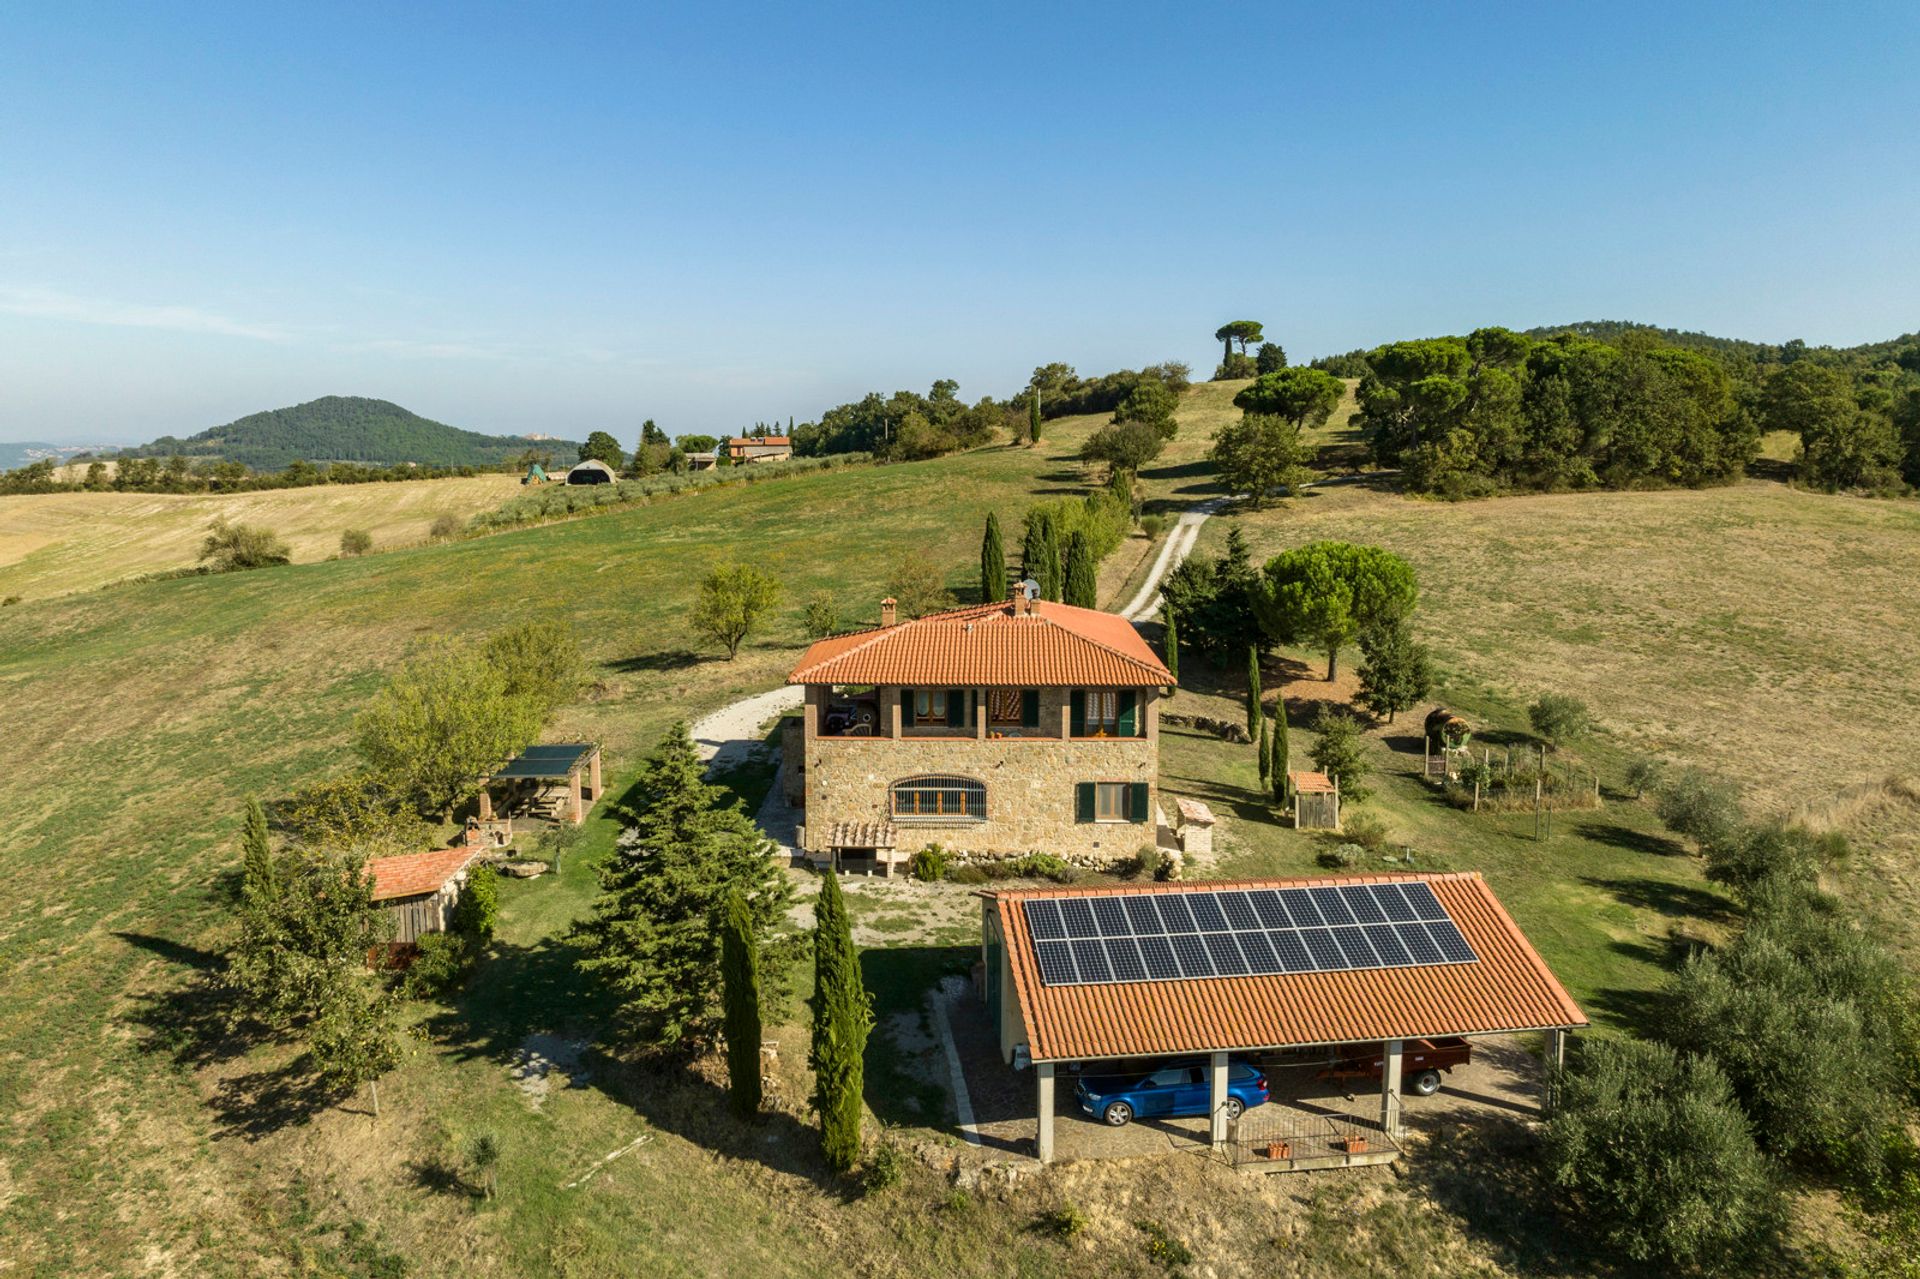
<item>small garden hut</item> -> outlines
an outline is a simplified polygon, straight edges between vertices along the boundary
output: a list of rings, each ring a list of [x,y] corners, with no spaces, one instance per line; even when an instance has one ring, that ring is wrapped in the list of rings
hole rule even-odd
[[[457,847],[372,859],[366,869],[373,882],[373,904],[393,920],[393,943],[411,944],[427,933],[444,931],[475,859],[483,852],[481,845],[470,843]]]
[[[1337,779],[1330,779],[1324,772],[1296,771],[1289,774],[1294,801],[1294,828],[1299,829],[1321,829],[1338,831],[1340,827],[1340,799]]]

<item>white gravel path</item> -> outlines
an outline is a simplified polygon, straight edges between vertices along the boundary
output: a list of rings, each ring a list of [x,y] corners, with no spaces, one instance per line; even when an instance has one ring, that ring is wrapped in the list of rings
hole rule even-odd
[[[769,720],[803,705],[804,691],[802,687],[784,685],[728,705],[696,721],[690,729],[700,758],[709,762],[709,771],[732,768],[752,758],[763,749],[762,731]]]
[[[1202,524],[1225,505],[1230,498],[1215,498],[1195,505],[1182,513],[1160,549],[1146,580],[1134,597],[1120,613],[1122,617],[1137,624],[1151,619],[1161,605],[1160,585],[1165,575],[1185,560],[1194,547]]]

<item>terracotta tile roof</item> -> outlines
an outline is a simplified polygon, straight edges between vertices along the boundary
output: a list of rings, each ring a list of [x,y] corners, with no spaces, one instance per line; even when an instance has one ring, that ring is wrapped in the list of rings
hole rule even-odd
[[[1313,771],[1293,771],[1288,774],[1295,791],[1313,793],[1320,792],[1333,793],[1334,783],[1325,773]]]
[[[483,850],[478,844],[446,849],[439,849],[369,860],[366,868],[373,880],[373,900],[378,901],[416,896],[438,891],[469,865]]]
[[[837,821],[830,826],[826,840],[826,847],[846,849],[892,849],[897,847],[897,830],[891,822]]]
[[[1444,875],[1385,875],[980,893],[995,902],[1034,1061],[1062,1061],[1375,1041],[1583,1026],[1587,1019],[1476,872]],[[1367,970],[1052,987],[1042,984],[1020,902],[1033,898],[1411,881],[1428,882],[1479,957],[1475,963]]]
[[[791,438],[786,436],[769,436],[765,437],[732,437],[727,441],[730,446],[746,447],[763,445],[768,446],[791,447]]]
[[[811,645],[787,679],[789,684],[891,684],[1019,686],[1132,687],[1173,684],[1172,675],[1129,622],[1117,615],[1046,601],[1035,601],[1030,614],[1017,616],[1010,602],[971,606],[889,626],[825,638]]]

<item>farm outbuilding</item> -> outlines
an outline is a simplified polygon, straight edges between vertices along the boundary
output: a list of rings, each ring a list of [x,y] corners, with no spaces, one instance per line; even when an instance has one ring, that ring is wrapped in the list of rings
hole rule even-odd
[[[412,944],[425,934],[445,930],[473,862],[484,851],[479,845],[470,843],[463,846],[374,859],[369,861],[366,868],[373,884],[372,898],[376,907],[393,920],[393,943]]]
[[[602,788],[601,751],[594,743],[564,743],[530,746],[481,781],[478,796],[478,824],[483,830],[503,825],[509,841],[514,818],[530,818],[581,823],[589,807],[600,798]]]
[[[1295,771],[1288,774],[1293,801],[1293,824],[1296,829],[1339,831],[1341,825],[1339,789],[1337,779],[1330,778],[1324,773],[1309,771]]]
[[[1550,1062],[1560,1060],[1566,1032],[1589,1021],[1476,873],[983,891],[983,992],[1003,1062],[1034,1069],[1038,1107],[1035,1152],[1043,1163],[1054,1158],[1055,1080],[1127,1063],[1194,1063],[1204,1075],[1210,1143],[1217,1149],[1260,1142],[1262,1165],[1272,1170],[1349,1165],[1395,1158],[1403,1132],[1400,1113],[1402,1070],[1409,1055],[1458,1038],[1541,1032]],[[1379,1119],[1351,1123],[1309,1157],[1278,1155],[1274,1114],[1248,1124],[1228,1099],[1229,1062],[1358,1046],[1376,1049],[1381,1088]]]
[[[579,463],[568,471],[565,482],[569,485],[612,484],[617,477],[613,471],[606,463],[596,459],[588,459]]]

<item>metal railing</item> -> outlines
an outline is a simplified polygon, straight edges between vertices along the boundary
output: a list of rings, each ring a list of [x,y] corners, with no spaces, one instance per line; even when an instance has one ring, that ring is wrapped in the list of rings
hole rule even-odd
[[[1398,1153],[1400,1148],[1378,1120],[1350,1114],[1307,1111],[1274,1102],[1246,1113],[1228,1124],[1226,1152],[1229,1162],[1236,1168],[1279,1171],[1297,1167],[1336,1167],[1366,1157]]]

